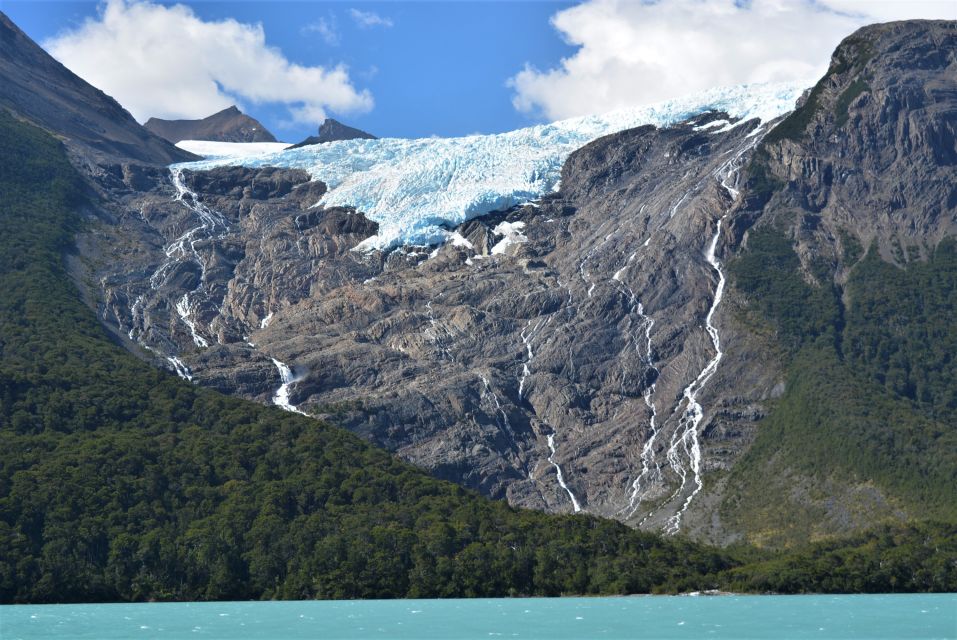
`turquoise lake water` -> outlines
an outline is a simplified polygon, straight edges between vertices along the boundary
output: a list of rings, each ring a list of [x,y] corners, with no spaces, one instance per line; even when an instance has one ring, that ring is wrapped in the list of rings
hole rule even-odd
[[[931,595],[646,597],[530,599],[255,602],[0,606],[0,640],[51,638],[66,639],[211,639],[465,639],[516,638],[569,639],[656,638],[695,639],[804,638],[905,639],[957,638],[957,594]]]

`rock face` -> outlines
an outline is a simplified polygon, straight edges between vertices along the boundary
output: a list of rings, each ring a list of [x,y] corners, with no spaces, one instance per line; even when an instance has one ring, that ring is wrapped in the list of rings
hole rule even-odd
[[[868,26],[846,39],[836,51],[827,74],[811,91],[806,103],[765,140],[750,177],[752,196],[740,218],[739,230],[755,219],[761,224],[785,224],[791,227],[805,262],[812,253],[821,252],[843,272],[841,233],[849,234],[865,247],[876,241],[885,260],[900,263],[899,246],[917,244],[921,255],[955,230],[957,139],[957,22],[910,21]],[[792,221],[795,210],[802,212]]]
[[[204,140],[226,142],[277,142],[276,138],[258,121],[243,113],[235,105],[200,120],[167,120],[151,117],[144,126],[157,135],[175,144],[183,140]]]
[[[834,53],[828,72],[808,94],[804,104],[764,138],[746,167],[742,199],[731,217],[727,249],[729,255],[747,252],[749,239],[760,229],[771,229],[789,239],[800,260],[802,278],[813,286],[836,291],[842,319],[852,315],[854,302],[845,287],[852,269],[873,246],[884,261],[902,267],[911,261],[926,261],[945,238],[957,237],[957,21],[908,21],[868,26],[844,40]],[[781,455],[755,461],[749,472],[765,481],[749,491],[779,497],[783,513],[812,512],[818,520],[810,527],[820,535],[846,534],[887,518],[925,517],[921,512],[904,513],[904,503],[865,476],[833,478],[797,471]],[[741,489],[718,481],[708,484],[687,521],[688,530],[708,539],[724,540],[728,530],[715,514],[722,512],[735,517]],[[745,308],[750,302],[731,288],[727,308]],[[767,522],[751,525],[752,541],[773,530],[775,525]],[[770,345],[765,355],[750,360],[760,368],[775,353]],[[754,349],[768,338],[754,335],[747,340]],[[743,332],[743,323],[730,318],[732,332]],[[939,423],[943,433],[954,426],[945,419]]]
[[[709,249],[724,237],[724,218],[735,202],[738,170],[761,136],[753,121],[719,132],[712,124],[728,116],[710,113],[671,129],[642,128],[598,140],[572,156],[564,167],[561,192],[538,203],[467,222],[456,229],[459,239],[440,247],[409,247],[388,253],[349,251],[376,231],[375,225],[353,210],[310,208],[324,189],[297,172],[232,168],[172,176],[180,195],[162,180],[146,195],[135,195],[115,232],[107,262],[127,266],[101,275],[106,293],[105,318],[140,343],[181,362],[199,382],[269,403],[284,380],[273,360],[287,364],[299,379],[289,389],[289,401],[303,411],[327,417],[435,472],[519,505],[556,511],[586,510],[663,528],[695,490],[691,468],[702,468],[693,446],[705,449],[705,470],[727,467],[747,443],[761,404],[777,382],[773,374],[749,367],[743,345],[708,381],[701,376],[716,354],[704,319],[725,320],[722,307],[709,316],[721,274],[709,260]],[[709,393],[730,378],[745,388],[699,395],[717,440],[712,444],[697,441],[705,425],[687,419],[684,394],[695,379]],[[127,250],[139,260],[134,269],[122,255],[121,237],[148,237],[153,251]]]
[[[717,518],[717,505],[728,498],[720,478],[738,462],[785,381],[773,345],[740,319],[741,300],[722,267],[755,225],[788,224],[804,258],[832,256],[840,279],[841,230],[851,230],[865,247],[872,240],[891,253],[895,237],[918,238],[922,247],[957,231],[954,22],[883,24],[860,31],[840,45],[830,71],[799,110],[777,127],[729,120],[727,114],[710,112],[665,130],[647,126],[601,138],[574,153],[563,166],[560,192],[528,205],[465,222],[444,245],[358,253],[351,249],[378,231],[376,225],[355,209],[315,207],[326,187],[299,170],[227,168],[198,173],[124,170],[98,180],[112,194],[111,222],[83,239],[101,289],[100,314],[127,344],[201,384],[329,419],[437,474],[521,506],[560,512],[583,510],[649,528],[728,542],[739,534]]]
[[[377,137],[361,130],[345,125],[333,119],[327,118],[319,128],[318,132],[318,136],[310,136],[304,140],[290,147],[293,149],[305,146],[335,141],[358,139],[375,139]]]
[[[97,165],[130,162],[165,164],[197,159],[194,155],[179,149],[145,129],[113,99],[84,81],[50,56],[0,12],[0,106],[63,139],[74,158],[83,166],[92,167]]]

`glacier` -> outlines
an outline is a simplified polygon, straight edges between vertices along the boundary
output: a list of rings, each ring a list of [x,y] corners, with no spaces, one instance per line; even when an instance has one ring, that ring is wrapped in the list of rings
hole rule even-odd
[[[176,164],[174,168],[202,170],[224,165],[267,166],[302,169],[328,185],[328,191],[316,205],[353,207],[380,225],[378,234],[364,241],[357,250],[386,250],[402,245],[426,245],[442,243],[452,237],[448,228],[480,215],[533,201],[558,189],[562,165],[571,153],[599,137],[643,125],[668,126],[708,111],[722,111],[742,122],[757,118],[766,123],[792,110],[807,83],[763,83],[719,88],[668,101],[596,115],[568,119],[497,134],[444,138],[347,140],[258,155],[207,158],[197,162]],[[706,129],[710,133],[726,130],[736,124],[723,123]]]

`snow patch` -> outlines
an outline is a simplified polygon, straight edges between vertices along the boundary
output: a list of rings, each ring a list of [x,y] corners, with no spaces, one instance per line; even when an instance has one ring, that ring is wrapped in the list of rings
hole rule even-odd
[[[176,143],[177,147],[208,159],[217,158],[241,158],[281,152],[292,145],[288,143],[279,142],[275,143],[267,142],[243,143],[200,140],[184,140]]]
[[[504,238],[493,246],[490,251],[492,255],[504,254],[510,246],[527,242],[528,238],[524,234],[525,223],[520,221],[516,222],[503,222],[496,225],[491,232]]]
[[[474,244],[456,231],[450,232],[448,237],[450,241],[454,247],[461,247],[469,249],[474,249]]]
[[[703,131],[717,127],[723,127],[729,123],[727,120],[722,119],[716,120],[703,125],[695,126],[693,131]]]

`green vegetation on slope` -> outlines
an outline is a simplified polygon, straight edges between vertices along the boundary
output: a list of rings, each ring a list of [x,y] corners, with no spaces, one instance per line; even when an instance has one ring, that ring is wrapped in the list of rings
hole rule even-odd
[[[957,283],[957,242],[950,238],[941,243],[927,261],[912,261],[902,269],[881,260],[876,250],[872,250],[856,268],[847,288],[852,303],[847,311],[846,350],[849,364],[897,395],[907,399],[928,416],[952,424],[957,424]]]
[[[817,275],[818,285],[806,281],[791,243],[781,232],[767,229],[752,231],[746,251],[729,265],[734,284],[749,300],[753,313],[776,329],[778,342],[788,351],[785,392],[760,427],[754,444],[733,472],[733,485],[738,487],[724,507],[724,516],[752,530],[752,540],[761,544],[784,545],[882,519],[929,518],[957,521],[957,436],[951,405],[957,388],[953,359],[957,330],[952,321],[957,311],[957,250],[953,241],[942,242],[928,263],[914,263],[904,270],[882,262],[873,251],[853,268],[847,286],[849,309],[844,314],[840,294],[823,267]],[[840,503],[857,504],[865,513],[847,512]],[[834,486],[857,494],[835,497]],[[807,486],[800,478],[815,478],[818,486]]]
[[[886,526],[839,541],[820,542],[796,552],[730,570],[724,578],[726,588],[737,591],[787,593],[889,593],[925,590],[941,592],[951,591],[957,580],[957,526],[951,524],[923,523],[904,526]]]
[[[709,576],[732,565],[727,555],[689,542],[636,532],[617,523],[584,516],[557,517],[517,510],[429,476],[345,432],[310,419],[201,389],[145,365],[112,343],[79,298],[60,262],[80,226],[82,184],[56,141],[0,112],[0,291],[0,568],[0,602],[280,598],[609,594],[718,586]]]
[[[803,105],[791,113],[765,136],[763,143],[767,145],[787,139],[798,141],[806,136],[808,128],[822,107],[823,97],[836,78],[850,71],[862,73],[866,64],[876,55],[873,47],[866,39],[854,36],[845,39],[835,52],[835,56],[828,71],[813,87]],[[838,98],[833,115],[836,126],[840,127],[847,123],[848,117],[847,109],[851,102],[861,93],[870,89],[866,81],[857,75]]]

